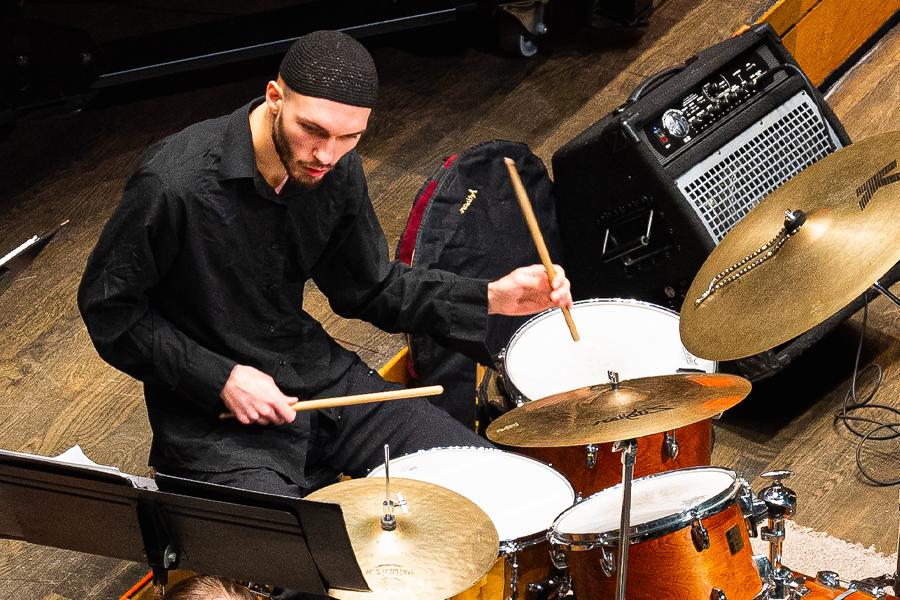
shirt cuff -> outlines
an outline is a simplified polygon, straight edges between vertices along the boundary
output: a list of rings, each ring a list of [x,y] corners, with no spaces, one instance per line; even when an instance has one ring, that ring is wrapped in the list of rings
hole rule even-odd
[[[232,360],[204,348],[200,347],[194,351],[190,353],[181,380],[181,387],[192,397],[200,401],[212,410],[218,410],[221,406],[222,401],[220,395],[234,367],[237,363]]]

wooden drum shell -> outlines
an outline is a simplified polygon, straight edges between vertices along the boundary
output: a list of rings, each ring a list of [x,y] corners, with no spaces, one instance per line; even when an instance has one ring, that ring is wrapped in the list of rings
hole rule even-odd
[[[626,594],[627,600],[653,600],[691,598],[709,598],[712,588],[720,588],[729,600],[753,600],[761,591],[762,583],[756,568],[744,519],[738,504],[734,502],[717,514],[701,519],[709,534],[709,548],[698,552],[692,540],[690,525],[665,535],[631,544],[629,549]],[[604,575],[600,566],[601,552],[600,547],[588,550],[569,549],[562,547],[576,597],[591,600],[615,597],[616,585],[615,572],[610,578]],[[614,557],[618,555],[618,547],[608,547]],[[732,538],[731,546],[726,537],[727,531]]]
[[[516,452],[529,456],[548,464],[566,477],[580,497],[585,498],[597,492],[622,482],[621,453],[612,453],[612,443],[597,444],[596,463],[593,468],[588,468],[585,446],[546,448],[514,448]],[[666,451],[664,433],[637,438],[638,449],[635,459],[634,478],[688,467],[705,466],[711,464],[712,440],[712,419],[707,419],[675,430],[675,437],[679,447],[676,459],[671,458]]]

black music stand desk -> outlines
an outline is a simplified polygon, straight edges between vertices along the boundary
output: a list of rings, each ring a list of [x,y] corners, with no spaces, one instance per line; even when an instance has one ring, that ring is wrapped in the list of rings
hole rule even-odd
[[[147,562],[153,570],[155,583],[165,585],[169,569],[179,568],[244,581],[289,588],[326,597],[327,588],[369,591],[353,552],[339,505],[241,490],[160,475],[165,492],[152,480],[124,474],[113,468],[66,463],[48,458],[0,450],[0,537],[138,562]]]

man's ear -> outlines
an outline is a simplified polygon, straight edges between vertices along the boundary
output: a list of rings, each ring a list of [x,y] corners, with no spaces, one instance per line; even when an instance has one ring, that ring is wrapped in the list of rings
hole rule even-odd
[[[275,81],[269,81],[266,87],[265,99],[269,109],[273,114],[278,112],[282,106],[284,99],[284,94],[283,89],[279,83]]]

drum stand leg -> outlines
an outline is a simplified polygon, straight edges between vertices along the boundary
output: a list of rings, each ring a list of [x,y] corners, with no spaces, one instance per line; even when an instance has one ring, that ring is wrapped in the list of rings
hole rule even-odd
[[[617,571],[616,600],[624,600],[625,596],[629,542],[631,497],[634,463],[637,450],[637,442],[635,438],[614,443],[613,452],[621,451],[623,468],[623,494],[620,526],[618,562]]]

